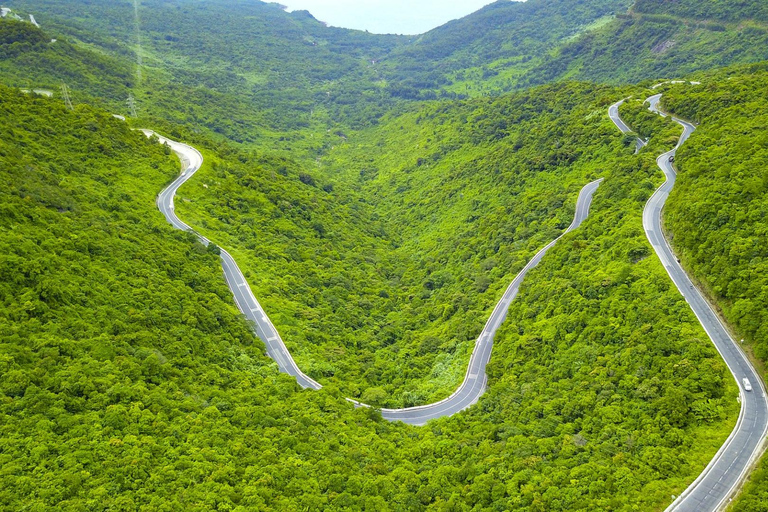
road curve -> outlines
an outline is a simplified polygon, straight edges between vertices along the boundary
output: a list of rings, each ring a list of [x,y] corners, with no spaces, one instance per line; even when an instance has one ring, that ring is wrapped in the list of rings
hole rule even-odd
[[[627,99],[623,99],[609,107],[609,116],[617,126],[624,133],[631,133],[632,131],[622,120],[619,115],[619,108]],[[636,147],[635,152],[636,154],[648,143],[640,138],[637,138],[636,143]]]
[[[475,344],[463,382],[451,396],[433,404],[401,409],[380,409],[384,419],[421,426],[431,419],[453,415],[476,403],[485,390],[487,381],[485,369],[492,352],[494,335],[504,320],[511,302],[516,296],[526,274],[539,263],[547,251],[565,234],[579,227],[588,216],[593,194],[603,180],[599,179],[588,184],[580,190],[572,223],[561,235],[539,251],[518,274],[498,302]],[[265,343],[268,355],[276,362],[280,370],[295,377],[303,388],[320,389],[321,385],[299,369],[278,333],[252,292],[244,276],[229,253],[221,249],[222,266],[227,283],[241,312],[251,321],[257,334]],[[179,187],[193,176],[202,164],[203,158],[200,152],[190,146],[162,137],[149,130],[141,130],[148,136],[156,135],[160,142],[167,144],[179,157],[182,163],[182,173],[157,196],[157,206],[168,221],[179,230],[195,232],[175,215],[174,196]],[[195,233],[204,244],[208,245],[210,241],[201,235]],[[369,407],[362,403],[349,399],[357,407]]]
[[[265,344],[268,355],[277,363],[281,371],[293,375],[303,388],[321,389],[321,385],[300,370],[293,359],[280,336],[254,295],[244,276],[232,257],[226,250],[221,249],[221,261],[226,281],[235,299],[236,304],[245,317],[252,323],[257,334]],[[195,148],[160,136],[149,130],[142,130],[147,136],[156,135],[161,143],[167,144],[179,157],[182,163],[182,173],[157,196],[157,206],[168,221],[177,229],[194,232],[194,230],[178,218],[175,212],[174,197],[179,187],[192,177],[202,165],[203,157]],[[210,243],[208,239],[195,233],[206,246]]]
[[[452,415],[476,403],[485,390],[487,381],[485,369],[490,359],[495,333],[504,321],[511,302],[516,296],[527,273],[539,263],[547,251],[561,238],[567,233],[579,227],[588,216],[593,194],[603,180],[599,179],[588,184],[579,192],[573,222],[562,234],[539,251],[517,275],[508,287],[489,318],[475,344],[463,382],[453,394],[444,400],[428,405],[399,409],[381,409],[381,413],[384,418],[393,421],[402,421],[410,424],[421,425],[432,419]]]
[[[696,128],[691,124],[673,117],[672,119],[683,127],[683,132],[675,148],[659,156],[656,162],[667,178],[665,183],[655,191],[645,206],[643,214],[643,226],[650,243],[676,286],[688,303],[732,373],[740,390],[741,411],[735,428],[710,463],[691,485],[667,508],[665,512],[714,512],[724,508],[738,489],[745,476],[762,452],[768,427],[768,401],[762,380],[707,301],[682,268],[663,234],[661,214],[666,200],[675,184],[676,172],[670,159]],[[647,99],[651,110],[665,116],[658,106],[662,94],[658,94]],[[620,130],[626,133],[629,129],[618,116],[618,111],[610,110],[609,115]],[[745,377],[752,383],[753,391],[745,391],[742,382]]]

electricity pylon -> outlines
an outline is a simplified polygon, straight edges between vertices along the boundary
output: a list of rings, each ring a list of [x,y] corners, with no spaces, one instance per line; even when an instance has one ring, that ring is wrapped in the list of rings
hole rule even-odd
[[[127,100],[126,100],[131,116],[135,118],[137,117],[136,104],[134,97],[130,94]]]
[[[74,110],[70,95],[68,86],[66,84],[62,84],[61,89],[63,98],[65,103],[65,107],[69,110]]]

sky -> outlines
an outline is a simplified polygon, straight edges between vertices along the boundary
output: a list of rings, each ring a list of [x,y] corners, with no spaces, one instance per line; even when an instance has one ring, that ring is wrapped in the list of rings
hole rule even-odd
[[[308,10],[315,18],[332,26],[365,30],[375,33],[418,34],[426,32],[451,20],[463,17],[494,1],[492,0],[274,0],[288,7],[288,11],[297,10]]]

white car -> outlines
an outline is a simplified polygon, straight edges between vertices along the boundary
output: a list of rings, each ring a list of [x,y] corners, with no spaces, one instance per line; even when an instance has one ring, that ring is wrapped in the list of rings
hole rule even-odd
[[[746,391],[752,391],[752,387],[750,382],[748,378],[743,378],[742,381],[743,386]]]

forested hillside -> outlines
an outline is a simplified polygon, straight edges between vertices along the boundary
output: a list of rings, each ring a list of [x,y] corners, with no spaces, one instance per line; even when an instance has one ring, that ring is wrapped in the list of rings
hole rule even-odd
[[[438,90],[441,96],[478,96],[489,90],[511,90],[524,72],[542,63],[550,52],[565,42],[612,18],[613,14],[624,12],[631,4],[631,0],[599,0],[588,2],[576,0],[529,0],[522,2],[499,0],[464,18],[450,22],[419,37],[410,44],[397,47],[383,63],[390,82],[388,88],[391,94],[406,98],[435,98]]]
[[[738,335],[760,360],[768,361],[768,234],[766,223],[768,216],[768,139],[765,128],[768,123],[768,108],[765,93],[768,87],[768,66],[762,64],[709,74],[702,78],[705,84],[690,91],[673,90],[665,95],[664,104],[669,109],[702,124],[696,134],[679,154],[681,161],[677,188],[671,197],[665,219],[681,259],[702,282]],[[752,511],[765,510],[768,482],[766,459],[734,510]]]
[[[133,2],[127,1],[94,3],[81,0],[64,3],[52,0],[12,0],[8,5],[35,13],[44,28],[86,41],[92,46],[135,62],[141,56],[143,80],[135,84],[134,93],[146,116],[172,116],[179,122],[199,121],[209,111],[195,112],[195,104],[229,105],[232,111],[217,121],[204,119],[207,126],[241,142],[259,132],[296,130],[310,125],[315,117],[324,124],[342,119],[348,124],[367,124],[391,104],[384,89],[385,83],[373,63],[379,61],[395,47],[408,41],[405,37],[375,35],[357,31],[327,27],[303,10],[287,14],[278,4],[241,0],[236,1],[208,0],[196,2],[141,1],[135,17]],[[187,94],[194,94],[185,101],[173,100],[182,85]],[[163,102],[170,102],[181,113],[194,114],[186,120]],[[232,118],[234,113],[241,124],[224,125],[224,120]],[[241,105],[260,112],[250,114]]]
[[[698,71],[740,63],[756,62],[768,59],[768,14],[761,0],[746,1],[726,0],[721,2],[638,0],[628,15],[621,15],[606,25],[562,46],[550,60],[521,79],[520,85],[541,83],[564,78],[573,78],[613,83],[640,82],[649,78],[678,77]]]
[[[169,121],[253,147],[314,159],[336,142],[327,131],[344,133],[376,124],[385,113],[416,100],[491,95],[567,78],[616,83],[639,82],[651,77],[673,76],[730,64],[768,59],[768,21],[760,2],[704,2],[718,7],[701,8],[699,2],[639,2],[628,14],[629,0],[530,0],[521,3],[502,0],[420,36],[386,36],[325,26],[305,11],[287,13],[276,4],[248,1],[205,0],[198,2],[140,1],[136,17],[131,1],[95,3],[79,0],[64,3],[52,0],[10,0],[9,6],[37,14],[47,35],[79,42],[78,51],[92,51],[88,59],[111,59],[106,73],[124,78],[119,86],[87,83],[69,78],[63,71],[74,66],[39,66],[42,56],[33,54],[12,64],[6,83],[28,88],[31,81],[52,84],[71,79],[76,93],[100,97],[114,107],[124,105],[129,91],[136,98],[140,116],[155,122]],[[141,73],[126,73],[141,59]]]
[[[456,104],[446,102],[384,119],[378,127],[337,146],[314,173],[272,165],[254,169],[252,162],[234,166],[214,165],[202,171],[200,178],[181,191],[178,212],[208,237],[237,252],[270,315],[305,371],[321,382],[336,382],[344,392],[376,405],[394,407],[417,405],[448,396],[463,378],[469,354],[491,310],[510,281],[536,251],[561,233],[570,224],[578,189],[603,173],[608,149],[617,138],[592,98],[608,92],[588,85],[567,85],[538,89],[534,93]]]
[[[768,181],[766,170],[768,143],[763,131],[768,119],[763,91],[768,79],[768,68],[762,64],[735,67],[699,75],[702,84],[665,84],[653,92],[663,92],[662,100],[667,111],[696,122],[698,126],[694,134],[678,152],[676,157],[677,181],[666,208],[664,218],[667,235],[682,263],[699,283],[745,348],[762,369],[767,355],[766,341],[765,251],[768,246],[765,223],[765,203]],[[622,118],[644,138],[673,141],[676,123],[650,112],[642,96],[630,99],[620,107]],[[749,511],[765,510],[768,475],[764,456],[758,470],[730,510]]]
[[[504,0],[422,36],[384,36],[328,27],[308,14],[253,0],[117,0],[7,0],[20,14],[34,13],[41,26],[0,19],[0,392],[0,510],[515,510],[526,511],[663,510],[703,470],[735,425],[740,409],[732,376],[645,239],[640,215],[650,195],[663,179],[654,158],[678,142],[679,126],[647,111],[641,100],[663,90],[666,109],[702,124],[678,154],[679,181],[665,212],[666,227],[682,262],[703,284],[749,349],[763,361],[768,355],[768,244],[766,64],[702,71],[725,64],[768,59],[768,18],[761,0],[692,1],[627,0]],[[179,172],[178,159],[165,147],[129,128],[150,127],[201,149],[205,166],[181,188],[174,204],[180,217],[232,254],[302,369],[325,385],[320,391],[302,390],[270,360],[234,303],[215,252],[167,224],[155,205],[156,194]],[[560,240],[527,278],[494,342],[486,393],[474,407],[419,428],[384,421],[375,408],[353,409],[348,396],[379,406],[410,406],[446,397],[459,384],[478,333],[505,287],[530,257],[569,225],[579,188],[603,176],[586,223]],[[765,510],[768,470],[765,461],[734,508],[746,511]],[[621,135],[607,118],[608,105],[628,96],[620,114],[650,145],[634,155],[634,135]],[[687,72],[700,86],[637,87]],[[128,94],[137,101],[139,119],[117,120],[111,114],[126,114]],[[76,108],[67,111],[58,93],[61,83],[71,86]],[[52,89],[55,98],[21,94],[18,89]]]
[[[666,218],[667,226],[675,235],[673,243],[694,273],[704,281],[712,294],[724,308],[725,315],[754,346],[757,356],[764,360],[768,359],[768,240],[765,223],[768,199],[768,140],[765,129],[768,113],[764,92],[768,83],[768,66],[761,64],[707,75],[704,84],[689,91],[673,90],[663,98],[665,106],[678,114],[701,123],[701,129],[680,154],[681,162],[678,186],[671,198]]]
[[[94,52],[63,39],[55,39],[49,34],[29,23],[8,19],[0,19],[0,75],[4,84],[30,89],[47,89],[58,94],[61,84],[66,83],[72,90],[76,101],[86,101],[121,108],[133,84],[134,72],[132,64],[124,59],[115,58]]]
[[[715,1],[683,0],[670,1],[666,0],[636,0],[633,10],[640,13],[677,16],[685,18],[694,18],[713,21],[736,21],[751,20],[765,22],[768,18],[768,4],[761,0]]]
[[[605,182],[584,230],[569,236],[531,278],[540,285],[524,289],[511,312],[490,372],[489,391],[476,408],[423,428],[380,422],[374,410],[353,410],[333,384],[318,392],[300,391],[292,379],[277,372],[236,312],[214,256],[187,235],[172,230],[155,210],[154,195],[177,169],[172,157],[106,114],[82,107],[71,113],[44,98],[30,98],[2,88],[3,132],[0,141],[4,177],[2,302],[2,413],[7,419],[0,428],[4,468],[0,501],[9,509],[99,506],[106,508],[207,509],[212,507],[338,509],[374,503],[380,509],[494,507],[515,510],[586,510],[662,505],[703,467],[733,424],[736,404],[722,363],[653,258],[647,258],[637,209],[652,188],[653,158],[635,159],[619,134],[604,144]],[[577,112],[595,111],[595,120],[618,91],[606,90],[594,101],[585,90],[567,89]],[[216,155],[222,169],[247,165],[254,177],[272,165]],[[613,308],[626,299],[638,304],[638,316],[619,315]],[[526,99],[546,106],[552,88]],[[546,309],[540,297],[560,297],[560,306]],[[603,120],[591,127],[607,134],[610,126]]]

